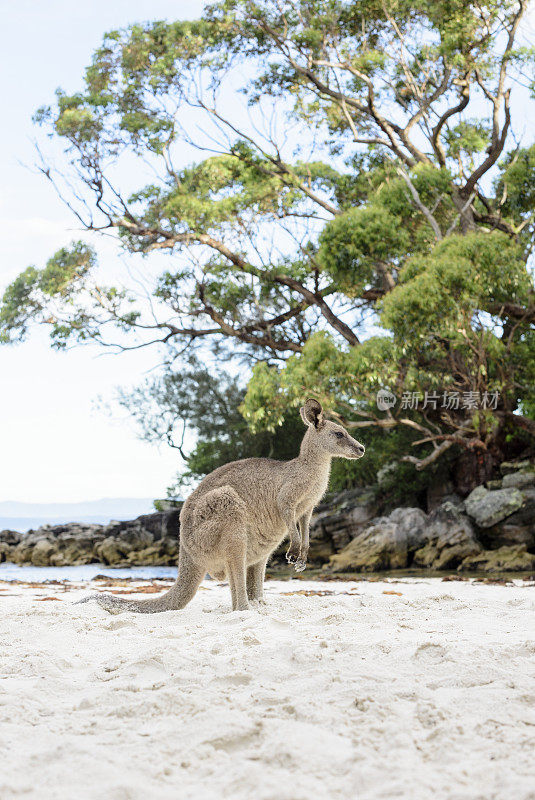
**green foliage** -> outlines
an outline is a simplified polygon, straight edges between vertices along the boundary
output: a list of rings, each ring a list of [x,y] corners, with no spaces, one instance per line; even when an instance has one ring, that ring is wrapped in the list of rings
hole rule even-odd
[[[431,334],[446,336],[450,342],[456,340],[459,327],[469,325],[473,315],[480,310],[495,314],[503,303],[527,303],[532,284],[520,246],[503,233],[495,231],[490,233],[477,232],[450,236],[437,244],[428,256],[419,255],[409,259],[400,274],[399,285],[384,299],[382,321],[400,340],[409,341]]]
[[[70,248],[62,248],[51,257],[43,269],[29,267],[14,280],[5,290],[0,308],[0,341],[7,343],[15,341],[23,341],[27,334],[30,321],[44,321],[49,314],[51,300],[66,305],[71,304],[79,287],[96,262],[95,252],[84,243],[79,241],[72,244]],[[58,318],[53,317],[45,320],[52,325],[52,335],[58,344],[63,341],[71,326],[63,326]]]
[[[503,197],[503,213],[518,222],[524,221],[527,215],[532,215],[535,210],[535,144],[530,147],[518,149],[507,155],[503,164],[503,171],[496,183],[496,189],[497,195]]]
[[[354,208],[337,217],[323,229],[320,239],[319,257],[327,273],[332,277],[348,296],[359,296],[364,287],[373,283],[378,263],[387,264],[395,263],[405,254],[409,244],[409,235],[401,224],[401,218],[392,214],[384,207],[372,205],[364,208]]]
[[[475,154],[483,152],[488,146],[490,141],[490,131],[488,126],[477,120],[473,121],[464,121],[460,122],[455,126],[449,129],[445,137],[450,156],[454,158],[459,158],[466,155],[472,158]]]

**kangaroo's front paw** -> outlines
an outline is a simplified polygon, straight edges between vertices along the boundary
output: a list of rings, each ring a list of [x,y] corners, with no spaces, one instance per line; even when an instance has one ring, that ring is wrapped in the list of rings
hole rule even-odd
[[[301,572],[305,570],[306,566],[306,560],[300,557],[296,560],[295,565],[295,571],[297,572]]]
[[[292,564],[296,563],[299,557],[299,550],[294,548],[290,547],[286,553],[286,558],[288,562],[288,563]]]

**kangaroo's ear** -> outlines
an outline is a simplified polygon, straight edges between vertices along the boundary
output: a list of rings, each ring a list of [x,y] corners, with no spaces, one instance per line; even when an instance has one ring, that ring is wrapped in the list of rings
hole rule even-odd
[[[306,400],[304,406],[300,408],[300,413],[305,425],[315,427],[317,430],[323,424],[324,420],[322,406],[317,400],[311,398]]]

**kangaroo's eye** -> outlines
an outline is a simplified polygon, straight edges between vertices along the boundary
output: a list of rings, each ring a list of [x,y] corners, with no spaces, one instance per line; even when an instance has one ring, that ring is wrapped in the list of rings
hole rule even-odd
[[[337,431],[336,433],[335,431],[335,436],[340,439],[343,438],[344,438],[344,433]]]

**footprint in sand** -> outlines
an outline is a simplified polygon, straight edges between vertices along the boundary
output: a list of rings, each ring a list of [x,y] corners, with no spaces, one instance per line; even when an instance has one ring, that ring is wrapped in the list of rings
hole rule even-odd
[[[413,656],[414,659],[425,664],[437,664],[443,661],[447,658],[447,651],[443,646],[429,642],[421,645],[417,648]]]
[[[221,676],[216,679],[217,683],[218,683],[230,686],[244,686],[249,684],[252,680],[251,676],[245,673],[237,673],[233,674],[229,674]]]
[[[129,686],[133,686],[136,690],[148,688],[158,688],[163,685],[168,677],[168,673],[162,661],[158,658],[149,657],[130,662],[115,660],[103,665],[99,671],[93,675],[98,680],[104,682],[112,681],[127,682]]]
[[[430,729],[435,727],[444,721],[445,717],[444,713],[432,703],[423,701],[419,701],[416,707],[416,717],[419,723],[426,729]]]
[[[102,624],[102,629],[109,631],[114,631],[118,630],[122,628],[131,628],[135,627],[133,622],[128,620],[122,619],[114,619],[106,624]]]
[[[228,753],[245,750],[248,746],[256,744],[262,731],[262,723],[258,722],[251,728],[246,729],[242,731],[233,731],[205,742],[217,750],[222,750]]]

